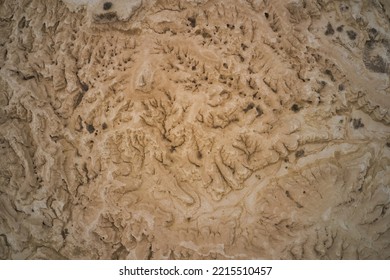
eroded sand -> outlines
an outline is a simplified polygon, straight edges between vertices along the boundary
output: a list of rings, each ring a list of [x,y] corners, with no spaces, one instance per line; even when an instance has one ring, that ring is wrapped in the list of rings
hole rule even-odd
[[[272,0],[233,1],[203,0],[112,1],[112,6],[105,11],[103,1],[74,1],[1,0],[0,8],[0,259],[7,259],[259,259],[390,259],[390,6],[388,1]]]

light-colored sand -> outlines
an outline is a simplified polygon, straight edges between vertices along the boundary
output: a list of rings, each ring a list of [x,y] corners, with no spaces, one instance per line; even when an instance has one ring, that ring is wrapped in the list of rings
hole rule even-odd
[[[103,9],[106,1],[4,0],[0,2],[0,259],[260,259],[390,259],[390,28],[388,3],[379,1],[251,0],[243,1],[223,0],[197,1],[172,0],[114,1],[109,9]]]

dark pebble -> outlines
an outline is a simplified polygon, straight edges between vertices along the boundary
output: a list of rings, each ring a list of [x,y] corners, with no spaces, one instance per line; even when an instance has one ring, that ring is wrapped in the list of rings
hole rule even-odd
[[[190,23],[190,25],[193,29],[196,25],[196,18],[192,17],[189,17],[188,20]]]
[[[352,31],[353,30],[349,30],[348,29],[347,34],[350,40],[355,40],[357,36],[356,32]]]
[[[358,119],[353,119],[352,122],[354,129],[358,129],[364,127],[364,125],[361,120],[360,118]]]
[[[295,112],[299,112],[300,110],[299,106],[297,104],[293,104],[291,108],[292,111]]]
[[[110,2],[105,2],[103,5],[103,10],[108,10],[112,8],[112,3]]]
[[[328,23],[326,28],[325,35],[333,35],[335,32],[331,24],[329,23]]]
[[[91,124],[87,124],[86,128],[88,132],[92,134],[95,130],[94,126]]]

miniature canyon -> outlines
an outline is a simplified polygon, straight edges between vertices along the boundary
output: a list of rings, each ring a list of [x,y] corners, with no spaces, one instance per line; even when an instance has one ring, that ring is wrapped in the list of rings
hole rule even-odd
[[[161,260],[166,259],[262,259],[289,260],[390,259],[390,0],[208,0],[0,0],[0,259],[103,259]]]

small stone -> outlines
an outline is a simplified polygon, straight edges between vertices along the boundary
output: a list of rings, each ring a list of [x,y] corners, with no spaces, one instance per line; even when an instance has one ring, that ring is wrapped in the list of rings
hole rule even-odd
[[[358,119],[353,119],[352,122],[354,129],[358,129],[364,127],[364,125],[361,120],[360,118]]]
[[[88,132],[92,134],[95,130],[94,126],[91,124],[87,124],[86,128]]]
[[[331,24],[329,23],[328,22],[327,27],[325,33],[325,35],[333,35],[335,33],[333,28]]]
[[[112,8],[112,3],[110,2],[105,2],[103,5],[103,10],[108,10]]]
[[[88,91],[89,87],[86,83],[81,83],[81,87],[84,92]]]
[[[196,25],[196,18],[192,17],[189,17],[188,20],[190,23],[190,25],[193,29]]]
[[[348,29],[347,34],[350,40],[355,40],[357,36],[356,32],[352,31],[353,30],[349,30]]]
[[[300,110],[299,106],[297,104],[293,104],[291,108],[292,111],[295,112],[299,112]]]

